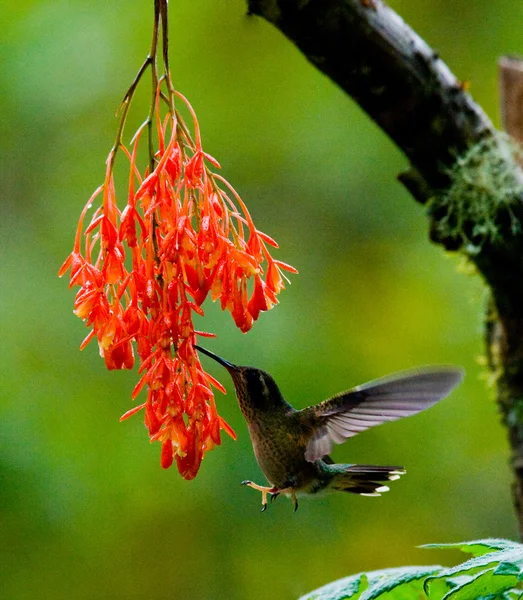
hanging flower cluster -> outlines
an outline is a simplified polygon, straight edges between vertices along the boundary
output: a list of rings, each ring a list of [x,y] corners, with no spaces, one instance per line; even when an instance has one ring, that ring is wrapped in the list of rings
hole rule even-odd
[[[294,268],[272,258],[268,248],[278,246],[269,236],[257,230],[242,199],[225,179],[211,170],[220,164],[202,149],[199,126],[193,109],[182,95],[173,90],[172,99],[185,104],[193,120],[194,140],[173,102],[162,119],[159,107],[163,95],[158,92],[153,113],[158,148],[152,157],[151,166],[142,175],[137,162],[143,131],[150,121],[139,129],[129,149],[119,143],[109,155],[104,183],[89,200],[80,217],[73,250],[61,268],[60,277],[70,269],[70,286],[79,286],[73,311],[91,328],[81,348],[95,338],[108,369],[132,369],[137,352],[141,377],[132,394],[134,400],[145,387],[146,401],[124,414],[122,420],[143,409],[150,440],[162,442],[161,465],[166,469],[175,461],[183,478],[192,479],[197,473],[204,453],[220,443],[221,428],[234,438],[234,432],[217,413],[211,386],[224,391],[220,383],[204,371],[194,347],[197,335],[212,335],[194,330],[193,315],[203,315],[202,304],[208,296],[220,302],[222,309],[230,312],[237,327],[247,333],[261,312],[271,308],[284,284],[282,270],[296,272]],[[113,175],[114,155],[119,146],[131,164],[126,206],[119,209]],[[85,227],[87,213],[97,198],[101,202]]]

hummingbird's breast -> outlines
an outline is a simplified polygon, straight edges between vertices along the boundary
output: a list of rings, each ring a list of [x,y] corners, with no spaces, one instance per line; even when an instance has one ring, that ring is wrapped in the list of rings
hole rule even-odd
[[[270,418],[256,419],[249,423],[249,428],[255,456],[259,465],[269,482],[274,486],[281,489],[292,487],[296,489],[309,488],[313,482],[321,476],[321,470],[319,464],[305,461],[305,451],[307,440],[306,433],[297,421],[292,418],[292,414],[279,414]]]

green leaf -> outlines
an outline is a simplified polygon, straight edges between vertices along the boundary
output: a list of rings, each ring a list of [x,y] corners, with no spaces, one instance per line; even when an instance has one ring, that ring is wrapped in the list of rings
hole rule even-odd
[[[304,596],[299,600],[419,600],[427,595],[436,600],[519,600],[523,599],[523,549],[523,545],[508,540],[496,539],[487,539],[468,542],[445,544],[433,544],[421,546],[425,548],[452,548],[473,554],[472,558],[454,567],[444,568],[439,566],[407,567],[387,569],[354,575],[331,583]]]
[[[511,588],[517,583],[517,579],[512,576],[496,576],[494,567],[480,572],[472,576],[461,576],[461,581],[450,591],[443,597],[443,600],[476,600],[482,597],[490,596],[494,598],[499,598],[502,593]]]
[[[367,575],[364,573],[359,573],[330,583],[301,597],[299,600],[342,600],[352,598],[359,598],[362,590],[366,589],[368,585]]]
[[[496,575],[515,575],[519,580],[523,580],[523,558],[522,554],[523,550],[523,545],[521,550],[519,552],[516,550],[511,553],[505,554],[500,561],[498,566],[495,571]]]
[[[521,545],[509,540],[492,538],[494,539],[486,539],[467,542],[432,544],[421,545],[420,548],[454,549],[457,549],[475,556],[480,556],[493,551],[513,548],[517,546],[523,548]]]
[[[427,576],[440,570],[441,566],[427,566],[421,567],[416,566],[412,567],[406,567],[388,570],[387,574],[379,579],[372,585],[361,595],[360,600],[374,600],[393,590],[398,593],[390,596],[390,598],[398,598],[405,599],[410,598],[417,600],[420,596],[420,592],[423,592],[423,581]]]
[[[423,581],[427,575],[438,572],[442,567],[437,565],[420,567],[414,566],[387,569],[366,573],[361,573],[335,581],[304,596],[299,600],[344,600],[348,599],[359,600],[374,600],[393,590],[401,595],[391,594],[388,598],[397,598],[403,600],[418,600],[423,590]]]
[[[444,580],[451,589],[445,596],[445,600],[476,600],[481,597],[503,598],[503,593],[514,587],[519,581],[523,580],[523,545],[507,540],[479,540],[479,541],[451,544],[434,544],[424,547],[437,548],[456,548],[474,554],[473,558],[452,568],[443,569],[437,574],[427,577],[424,587],[427,592],[433,581],[440,581]]]

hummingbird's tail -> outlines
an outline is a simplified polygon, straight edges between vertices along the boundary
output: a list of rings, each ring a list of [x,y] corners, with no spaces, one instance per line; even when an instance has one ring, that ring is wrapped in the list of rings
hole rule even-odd
[[[383,484],[397,479],[406,472],[403,467],[393,466],[353,465],[332,465],[331,468],[335,467],[337,472],[331,483],[330,488],[340,491],[349,492],[366,496],[376,497],[389,490],[388,486]]]

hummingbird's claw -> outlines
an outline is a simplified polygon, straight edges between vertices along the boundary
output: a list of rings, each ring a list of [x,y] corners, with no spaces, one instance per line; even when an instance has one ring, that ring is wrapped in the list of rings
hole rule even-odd
[[[272,499],[272,495],[276,494],[277,495],[279,494],[279,490],[277,488],[273,487],[259,486],[261,485],[256,484],[249,480],[245,480],[241,482],[241,486],[247,486],[257,490],[262,493],[262,507],[261,512],[265,511],[267,507],[267,495],[271,493],[271,501]]]
[[[245,480],[241,482],[241,486],[248,486],[261,492],[262,496],[262,507],[261,512],[265,512],[267,508],[267,497],[270,496],[271,504],[281,493],[290,495],[294,504],[294,512],[298,511],[298,501],[295,488],[291,487],[287,487],[283,489],[280,489],[275,486],[271,487],[261,486],[249,480]]]

